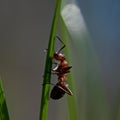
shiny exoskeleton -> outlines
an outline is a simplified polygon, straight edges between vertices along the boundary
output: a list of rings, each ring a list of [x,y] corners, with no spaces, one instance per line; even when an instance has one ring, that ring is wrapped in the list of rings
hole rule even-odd
[[[56,36],[57,39],[62,43],[63,43],[63,47],[61,47],[61,49],[57,52],[54,53],[53,59],[55,59],[57,61],[56,66],[54,69],[51,70],[55,73],[53,74],[56,74],[58,77],[58,81],[57,83],[53,88],[51,92],[50,97],[53,99],[59,99],[64,96],[65,92],[66,93],[69,95],[73,95],[73,94],[69,88],[67,82],[66,84],[67,76],[66,78],[67,73],[69,73],[71,68],[73,67],[71,66],[69,66],[67,61],[65,57],[61,52],[62,49],[65,48],[65,45],[58,36]]]

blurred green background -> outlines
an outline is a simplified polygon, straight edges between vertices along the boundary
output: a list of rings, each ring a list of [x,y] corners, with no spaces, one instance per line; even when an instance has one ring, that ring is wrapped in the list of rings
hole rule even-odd
[[[2,0],[0,3],[0,70],[0,74],[3,84],[7,101],[8,108],[11,120],[36,120],[39,118],[39,114],[40,98],[42,85],[44,66],[46,54],[44,51],[47,47],[54,9],[55,4],[55,0],[46,1],[30,0],[14,0],[8,1]],[[74,84],[76,85],[74,93],[77,98],[77,105],[79,116],[79,120],[120,120],[120,96],[119,92],[120,86],[120,53],[119,55],[120,47],[120,23],[119,25],[120,17],[120,1],[116,0],[78,0],[78,5],[84,18],[87,27],[89,32],[89,38],[87,35],[81,36],[80,41],[74,41],[72,36],[70,42],[71,47],[70,49],[72,53],[71,57],[73,62],[73,68],[72,72],[75,80]],[[49,120],[68,120],[68,117],[66,95],[58,101],[55,101],[50,99],[49,104],[49,115],[48,113]]]

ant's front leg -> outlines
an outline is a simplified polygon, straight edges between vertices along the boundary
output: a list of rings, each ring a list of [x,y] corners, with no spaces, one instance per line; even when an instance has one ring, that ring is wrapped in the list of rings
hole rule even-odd
[[[51,70],[51,74],[57,74],[59,73],[54,70]]]

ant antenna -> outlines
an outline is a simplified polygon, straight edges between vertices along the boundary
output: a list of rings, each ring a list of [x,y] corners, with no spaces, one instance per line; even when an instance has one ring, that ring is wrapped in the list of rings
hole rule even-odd
[[[66,47],[66,46],[62,40],[61,40],[59,36],[56,36],[56,37],[63,45],[57,53],[59,53],[62,49]]]

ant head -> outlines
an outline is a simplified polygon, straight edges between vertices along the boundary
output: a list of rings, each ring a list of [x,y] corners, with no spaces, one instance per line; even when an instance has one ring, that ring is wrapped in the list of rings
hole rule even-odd
[[[54,59],[62,61],[66,59],[65,58],[63,54],[61,53],[56,53],[58,52],[54,53]]]

